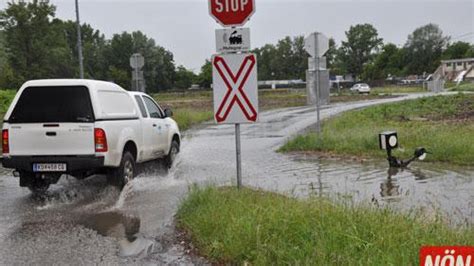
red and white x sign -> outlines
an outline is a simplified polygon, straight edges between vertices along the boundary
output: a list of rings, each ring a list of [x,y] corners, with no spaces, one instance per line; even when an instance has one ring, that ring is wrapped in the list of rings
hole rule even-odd
[[[258,118],[258,102],[256,57],[252,54],[229,54],[225,55],[215,55],[212,62],[213,68],[213,80],[214,102],[214,115],[217,123],[226,123],[230,124],[243,123],[249,123],[256,122]]]

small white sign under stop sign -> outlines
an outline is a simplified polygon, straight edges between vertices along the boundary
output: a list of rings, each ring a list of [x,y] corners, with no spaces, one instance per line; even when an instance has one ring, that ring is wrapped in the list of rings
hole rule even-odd
[[[251,47],[250,46],[250,28],[226,28],[224,29],[216,29],[216,51],[220,53],[241,52],[250,51]]]

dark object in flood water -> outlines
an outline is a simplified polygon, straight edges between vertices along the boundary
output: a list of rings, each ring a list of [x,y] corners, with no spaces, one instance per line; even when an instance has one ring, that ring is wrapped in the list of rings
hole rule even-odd
[[[424,160],[429,152],[424,148],[422,147],[418,147],[420,148],[415,149],[414,156],[408,160],[404,161],[405,160],[400,160],[395,157],[391,155],[391,149],[387,149],[387,154],[388,158],[387,159],[389,163],[390,167],[401,168],[405,168],[412,162],[417,159],[422,160]]]
[[[397,132],[393,131],[388,131],[379,134],[379,141],[380,149],[387,151],[387,159],[389,163],[390,167],[399,168],[404,168],[408,166],[412,162],[417,159],[424,160],[429,152],[425,148],[421,147],[415,149],[414,156],[407,161],[397,159],[395,156],[392,156],[392,150],[398,147],[399,144]]]

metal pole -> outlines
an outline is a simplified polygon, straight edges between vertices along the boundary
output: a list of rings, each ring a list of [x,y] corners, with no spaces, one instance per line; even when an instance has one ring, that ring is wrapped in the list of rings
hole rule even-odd
[[[80,21],[79,11],[79,7],[78,0],[75,0],[76,14],[77,34],[77,41],[78,55],[80,70],[80,78],[83,79],[84,79],[83,57],[82,50],[81,30]]]
[[[235,128],[236,144],[236,156],[237,176],[237,187],[239,190],[242,186],[242,175],[241,156],[241,150],[240,131],[240,124],[235,124]]]
[[[139,76],[138,78],[139,73],[139,69],[137,68],[135,68],[136,78],[135,76],[136,80],[136,91],[141,91],[139,84]],[[138,60],[137,61],[138,63]]]
[[[317,130],[318,136],[319,136],[321,132],[320,117],[320,62],[320,58],[317,58],[316,61],[316,94],[316,100],[317,118]]]

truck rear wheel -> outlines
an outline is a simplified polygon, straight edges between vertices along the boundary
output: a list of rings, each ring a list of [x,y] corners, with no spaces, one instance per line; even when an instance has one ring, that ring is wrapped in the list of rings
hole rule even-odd
[[[117,186],[121,189],[129,182],[135,177],[135,160],[133,156],[130,152],[127,151],[123,154],[121,162],[119,167],[111,170],[110,171],[107,176],[107,180],[109,184]]]
[[[168,154],[165,158],[164,161],[167,168],[168,166],[168,169],[172,168],[174,162],[178,153],[179,153],[179,145],[177,141],[175,140],[173,140],[171,144],[169,153]]]
[[[50,184],[49,180],[38,178],[36,178],[35,173],[21,172],[20,175],[20,186],[27,187],[34,194],[41,195],[39,194],[44,194],[48,189],[50,185]]]
[[[48,189],[50,185],[46,180],[38,179],[36,179],[33,183],[28,186],[29,190],[34,194],[44,194]]]

